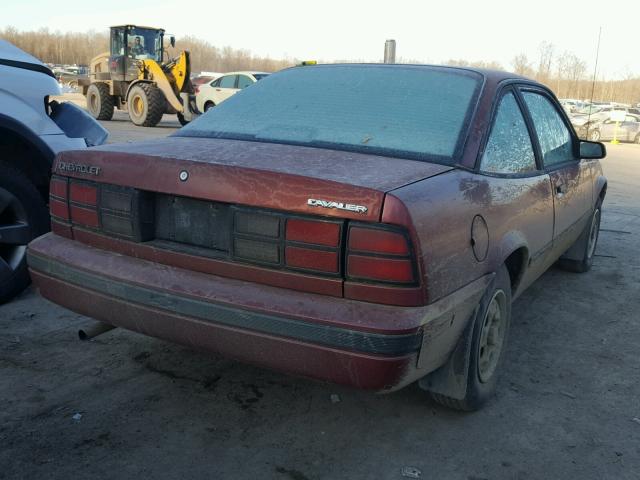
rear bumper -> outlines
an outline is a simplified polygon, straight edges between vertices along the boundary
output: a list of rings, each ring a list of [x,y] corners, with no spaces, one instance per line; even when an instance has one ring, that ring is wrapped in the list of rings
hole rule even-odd
[[[107,252],[50,233],[34,241],[29,247],[28,258],[33,280],[45,297],[72,310],[110,324],[281,371],[365,389],[382,390],[395,389],[412,382],[440,365],[451,350],[489,279],[484,277],[444,300],[426,307],[393,307],[292,291],[198,273]]]

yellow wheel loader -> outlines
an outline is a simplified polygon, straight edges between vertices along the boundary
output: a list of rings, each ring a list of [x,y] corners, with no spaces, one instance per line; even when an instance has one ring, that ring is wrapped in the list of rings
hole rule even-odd
[[[110,27],[110,51],[99,55],[91,60],[88,79],[81,79],[79,83],[86,98],[88,111],[98,120],[111,120],[115,108],[128,112],[130,118],[133,123],[140,126],[156,126],[164,113],[177,114],[180,123],[184,125],[194,118],[196,110],[192,86],[190,80],[190,59],[188,51],[182,51],[178,57],[165,61],[164,29],[129,25]],[[175,47],[175,39],[172,35],[170,42],[171,46]]]

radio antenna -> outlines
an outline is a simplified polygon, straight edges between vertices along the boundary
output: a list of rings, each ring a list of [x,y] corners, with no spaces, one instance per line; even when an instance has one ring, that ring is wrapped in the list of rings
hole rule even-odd
[[[601,38],[602,27],[600,26],[599,30],[596,54],[592,84],[591,98],[590,101],[588,117],[586,135],[587,139],[589,138],[589,134],[590,120],[591,114],[593,107],[593,102],[595,86],[597,71],[599,57],[599,53]]]

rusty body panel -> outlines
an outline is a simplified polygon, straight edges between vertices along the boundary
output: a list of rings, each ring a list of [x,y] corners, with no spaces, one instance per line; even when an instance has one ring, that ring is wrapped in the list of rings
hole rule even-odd
[[[486,144],[502,89],[520,85],[544,89],[528,80],[505,73],[482,71],[484,80],[459,157],[446,164],[305,146],[216,138],[173,137],[158,141],[64,152],[55,161],[52,189],[52,233],[33,242],[29,247],[30,271],[42,294],[56,303],[104,322],[275,369],[367,389],[391,391],[421,378],[445,364],[495,275],[508,260],[514,299],[577,240],[607,188],[599,162],[576,159],[557,168],[543,168],[536,146],[537,170],[515,176],[481,173],[478,163]],[[128,200],[126,219],[135,234],[125,236],[106,230],[108,215],[123,215],[107,204],[119,195]],[[207,233],[224,237],[210,245],[188,233],[212,222]],[[208,208],[213,213],[202,222]]]

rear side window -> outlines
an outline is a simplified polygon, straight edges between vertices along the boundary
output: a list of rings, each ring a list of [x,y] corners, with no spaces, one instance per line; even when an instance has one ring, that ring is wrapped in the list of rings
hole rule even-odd
[[[218,86],[221,88],[235,88],[236,76],[234,75],[229,75],[221,78]]]
[[[573,141],[570,132],[561,117],[548,98],[541,94],[530,92],[522,92],[532,118],[542,152],[545,166],[550,166],[569,161],[575,160],[573,149]]]
[[[241,89],[245,88],[253,83],[253,82],[248,76],[244,75],[240,75],[239,78],[238,84],[238,88]]]
[[[509,174],[530,172],[536,170],[535,157],[531,140],[524,118],[513,93],[507,93],[502,98],[498,107],[495,119],[481,163],[481,170],[485,172]]]

